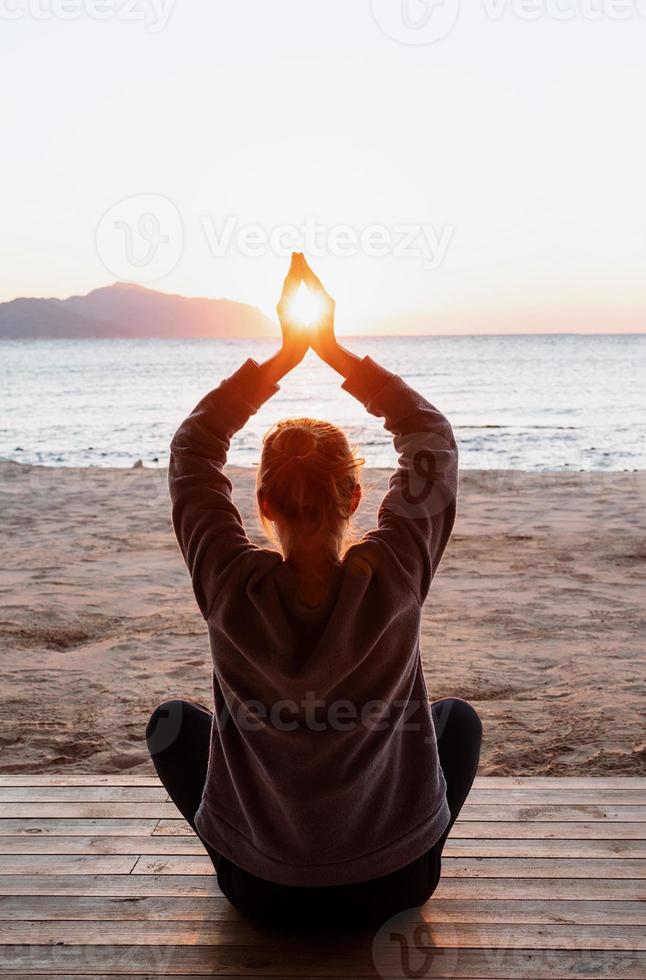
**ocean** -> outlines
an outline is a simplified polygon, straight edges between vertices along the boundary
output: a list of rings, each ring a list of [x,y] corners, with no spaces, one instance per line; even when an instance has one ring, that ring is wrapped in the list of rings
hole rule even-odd
[[[646,469],[646,335],[573,335],[517,336],[366,338],[346,339],[346,346],[359,355],[368,354],[422,392],[448,416],[454,426],[463,468],[568,471]],[[202,395],[237,368],[248,355],[261,361],[276,349],[276,342],[244,340],[0,340],[0,458],[51,466],[131,467],[140,458],[146,466],[166,466],[169,442],[175,428]],[[370,466],[392,466],[396,457],[383,424],[341,389],[338,377],[310,352],[303,364],[284,380],[279,391],[234,439],[229,461],[242,466],[257,463],[264,431],[277,419],[300,415],[326,418],[344,427]]]

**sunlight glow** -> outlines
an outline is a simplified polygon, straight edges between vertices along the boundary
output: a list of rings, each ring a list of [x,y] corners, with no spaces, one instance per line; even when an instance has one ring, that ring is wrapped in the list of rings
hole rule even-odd
[[[303,252],[335,301],[339,335],[642,332],[646,323],[644,188],[646,137],[640,125],[646,81],[646,0],[488,0],[483,4],[424,0],[305,4],[286,0],[277,7],[262,0],[228,3],[0,0],[0,77],[16,97],[4,100],[2,130],[2,221],[0,232],[0,302],[27,296],[68,298],[123,279],[171,295],[239,301],[261,309],[272,322],[292,251]],[[460,6],[460,17],[449,35],[426,47],[427,34]],[[216,124],[212,124],[214,92],[227,94],[217,100]],[[270,322],[266,335],[277,336],[277,324]]]
[[[310,328],[316,325],[322,318],[324,311],[324,303],[322,298],[309,290],[304,283],[301,283],[297,292],[289,304],[289,316],[296,324],[304,328]]]

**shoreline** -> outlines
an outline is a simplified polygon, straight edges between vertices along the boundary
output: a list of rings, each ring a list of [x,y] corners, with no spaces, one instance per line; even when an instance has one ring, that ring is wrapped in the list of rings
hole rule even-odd
[[[111,473],[121,475],[136,471],[143,470],[147,473],[167,474],[167,463],[152,466],[139,458],[127,466],[118,466],[94,464],[82,465],[31,463],[0,456],[0,493],[5,492],[11,478],[7,473],[14,467],[23,470],[30,470],[82,474]],[[489,476],[493,480],[518,477],[547,478],[590,477],[594,479],[612,478],[620,476],[646,475],[646,468],[602,469],[556,469],[488,468],[460,466],[460,475],[466,477],[474,476],[485,479]],[[226,466],[226,470],[250,473],[257,471],[257,464],[251,465],[231,463]],[[391,473],[394,467],[365,465],[361,470],[365,473]]]
[[[640,775],[646,770],[646,749],[641,714],[646,685],[644,658],[646,635],[642,610],[646,574],[646,471],[580,471],[463,470],[456,530],[422,614],[422,656],[430,698],[453,695],[474,701],[485,726],[481,775]],[[0,565],[0,661],[6,693],[0,707],[0,773],[152,773],[142,734],[151,708],[166,697],[184,696],[210,705],[210,661],[205,631],[170,526],[165,467],[59,467],[4,461],[0,463],[0,504],[4,515]],[[253,541],[264,543],[255,514],[253,467],[228,466],[236,501]],[[371,526],[391,469],[365,469],[365,498],[356,524],[361,531]]]

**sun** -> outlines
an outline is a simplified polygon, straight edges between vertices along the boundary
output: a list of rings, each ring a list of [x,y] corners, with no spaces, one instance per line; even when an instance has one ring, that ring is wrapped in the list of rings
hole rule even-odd
[[[298,290],[289,304],[289,317],[298,325],[305,328],[309,328],[317,324],[322,318],[324,311],[324,302],[322,298],[309,290],[304,283],[301,283]]]

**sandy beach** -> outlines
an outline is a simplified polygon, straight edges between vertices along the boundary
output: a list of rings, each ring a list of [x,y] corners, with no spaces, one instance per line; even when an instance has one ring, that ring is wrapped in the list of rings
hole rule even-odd
[[[549,474],[468,470],[462,474],[459,515],[455,534],[425,607],[421,642],[430,697],[456,695],[473,701],[485,724],[482,774],[643,774],[646,764],[643,706],[646,686],[645,472]],[[150,709],[167,696],[185,696],[210,705],[210,659],[205,631],[170,526],[165,471],[139,468],[125,470],[44,468],[0,463],[0,506],[2,510],[0,648],[3,695],[0,705],[0,772],[151,772],[142,735]],[[253,540],[263,541],[254,511],[252,470],[229,468],[239,506]],[[371,526],[389,472],[371,469],[365,473],[366,495],[358,520],[361,528]]]

